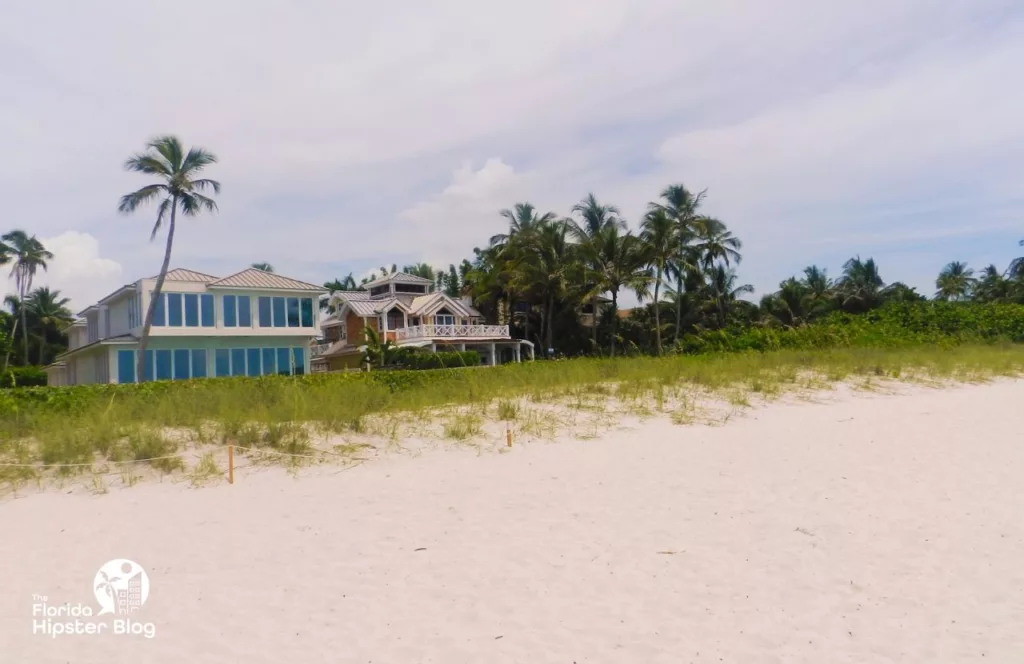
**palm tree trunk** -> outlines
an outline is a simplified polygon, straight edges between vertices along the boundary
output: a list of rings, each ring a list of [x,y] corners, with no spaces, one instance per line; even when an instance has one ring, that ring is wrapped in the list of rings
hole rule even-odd
[[[46,337],[46,330],[45,326],[41,326],[40,334],[39,353],[37,360],[39,365],[44,365],[44,359],[43,357],[45,349]]]
[[[546,348],[553,348],[553,327],[552,323],[553,307],[553,296],[549,296],[545,314],[546,336]]]
[[[683,295],[682,291],[683,285],[683,278],[681,272],[677,278],[677,282],[676,297],[677,301],[676,312],[676,319],[673,343],[676,344],[678,343],[681,325],[681,321],[683,300]],[[680,265],[680,270],[682,269]]]
[[[10,358],[17,334],[17,327],[19,322],[19,318],[15,317],[5,357],[3,372],[6,373],[9,366]]]
[[[166,275],[168,271],[171,256],[175,226],[177,202],[177,195],[172,198],[172,206],[164,257],[159,275],[150,299],[139,343],[136,367],[136,383],[142,383],[145,379],[145,352],[151,328],[157,301],[161,294]]]
[[[612,311],[610,349],[610,357],[615,358],[615,345],[617,326],[618,315],[617,304],[617,289],[611,290],[612,296]]]
[[[656,343],[656,355],[662,356],[662,344],[660,318],[660,310],[659,291],[662,275],[662,270],[660,264],[657,269],[657,275],[654,290],[654,309],[655,321]]]
[[[592,298],[591,305],[592,303],[592,346],[595,351],[598,349],[598,324],[599,320],[598,311],[598,297],[596,293]]]
[[[27,313],[25,305],[25,293],[23,289],[20,294],[21,306],[20,304],[22,325],[23,331],[23,338],[24,360],[26,366],[30,364],[29,359],[29,347],[27,321]]]

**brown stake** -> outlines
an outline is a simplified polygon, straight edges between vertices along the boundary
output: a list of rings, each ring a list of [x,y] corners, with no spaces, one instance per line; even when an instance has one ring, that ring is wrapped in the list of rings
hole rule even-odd
[[[506,429],[506,439],[507,447],[512,447],[512,434],[511,430],[510,425],[507,424]]]
[[[233,443],[228,443],[228,478],[229,484],[233,484],[234,480],[234,447]]]

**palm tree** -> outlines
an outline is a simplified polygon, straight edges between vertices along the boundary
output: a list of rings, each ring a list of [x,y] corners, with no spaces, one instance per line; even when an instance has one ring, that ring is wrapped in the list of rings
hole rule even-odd
[[[557,216],[552,211],[538,217],[535,206],[528,202],[514,204],[513,209],[503,209],[498,212],[501,216],[509,221],[509,232],[502,234],[496,234],[490,238],[490,246],[501,249],[505,247],[512,238],[519,234],[527,233],[544,224],[555,220]]]
[[[257,269],[266,272],[270,273],[274,273],[275,271],[273,267],[270,263],[266,262],[257,262],[251,264],[251,268]]]
[[[593,193],[589,194],[573,207],[571,213],[581,217],[581,222],[571,217],[567,220],[569,231],[580,245],[592,245],[582,253],[594,259],[588,265],[589,270],[586,276],[590,281],[599,281],[602,268],[600,262],[595,262],[599,253],[594,246],[602,232],[609,228],[626,230],[626,223],[620,216],[620,211],[615,205],[601,205]],[[603,293],[595,287],[590,294],[590,301],[594,323],[592,327],[592,343],[595,350],[597,349],[598,317],[598,297]]]
[[[661,193],[662,202],[649,202],[649,209],[663,209],[668,216],[675,221],[677,226],[676,248],[676,256],[672,270],[676,280],[677,303],[676,312],[676,325],[674,335],[674,342],[678,342],[681,327],[683,302],[682,294],[687,272],[693,269],[693,256],[689,244],[693,238],[699,222],[698,211],[706,194],[706,189],[694,195],[681,184],[667,186]]]
[[[719,263],[710,269],[707,275],[707,289],[717,311],[719,327],[724,328],[726,324],[726,313],[729,306],[737,300],[739,295],[753,293],[753,288],[750,284],[736,285],[737,277],[735,271]]]
[[[42,243],[34,236],[28,236],[23,230],[14,230],[2,236],[3,243],[8,247],[8,251],[13,259],[13,267],[10,275],[14,277],[20,304],[25,363],[28,364],[28,330],[26,318],[27,313],[25,303],[27,295],[31,288],[34,277],[39,268],[47,270],[47,261],[53,259],[53,254],[45,249]]]
[[[837,283],[838,292],[842,305],[846,310],[856,313],[867,311],[881,303],[881,292],[884,286],[884,282],[879,273],[877,265],[872,258],[864,260],[857,256],[848,260],[843,267],[843,275]]]
[[[742,242],[725,228],[725,224],[716,219],[708,218],[701,218],[696,226],[694,249],[706,269],[710,269],[713,264],[721,259],[727,267],[732,263],[740,263],[742,257],[739,251],[742,247]]]
[[[215,201],[202,193],[211,190],[216,194],[220,192],[220,183],[214,180],[195,178],[203,169],[217,161],[215,155],[195,146],[185,152],[179,138],[172,136],[161,136],[149,141],[144,152],[132,156],[125,163],[125,170],[155,176],[159,181],[122,196],[118,208],[121,213],[131,213],[148,202],[161,199],[157,207],[158,214],[151,233],[152,242],[165,220],[169,222],[163,262],[149,302],[137,353],[137,382],[144,381],[144,358],[157,301],[160,297],[171,258],[177,211],[180,209],[185,216],[194,217],[205,211],[214,212],[218,209]]]
[[[995,265],[990,265],[982,271],[982,275],[973,291],[974,299],[980,302],[1001,303],[1014,302],[1015,286],[1014,281],[998,271]]]
[[[676,222],[670,218],[663,208],[649,210],[641,225],[641,233],[640,237],[646,248],[647,259],[655,269],[654,290],[654,310],[656,351],[657,355],[662,355],[662,328],[660,318],[661,301],[660,296],[660,288],[668,266],[676,255],[677,251],[676,233],[677,229]]]
[[[39,327],[39,349],[38,364],[45,364],[44,354],[48,331],[58,329],[59,326],[70,323],[73,319],[71,312],[65,307],[69,302],[68,298],[60,297],[60,291],[42,287],[34,290],[29,296],[26,306],[32,314],[35,322]]]
[[[555,302],[563,300],[567,297],[579,265],[576,261],[575,246],[568,241],[568,225],[563,221],[543,223],[531,233],[527,246],[514,267],[513,285],[520,292],[534,291],[541,301],[543,310],[542,331],[545,341],[545,349],[554,348],[553,319]]]
[[[594,288],[602,292],[610,292],[612,300],[610,355],[614,358],[618,315],[618,294],[624,288],[633,290],[641,301],[647,297],[652,278],[647,263],[647,256],[642,241],[630,232],[621,233],[619,226],[611,225],[600,232],[591,245],[585,245],[584,253],[593,252],[591,256],[592,263],[599,266],[598,278]]]
[[[433,267],[426,263],[421,262],[413,265],[409,265],[403,266],[402,271],[408,274],[433,281],[436,281],[437,277],[437,272]]]
[[[937,290],[935,295],[936,299],[959,301],[967,299],[977,281],[974,277],[974,271],[968,267],[966,262],[952,261],[943,268],[935,282]]]

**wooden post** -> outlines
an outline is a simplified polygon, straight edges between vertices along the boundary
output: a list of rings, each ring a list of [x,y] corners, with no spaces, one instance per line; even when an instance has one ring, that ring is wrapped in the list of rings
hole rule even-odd
[[[228,478],[229,484],[233,484],[234,480],[234,447],[233,442],[229,442],[228,447]]]
[[[506,423],[506,441],[507,447],[512,447],[512,434],[510,424]]]

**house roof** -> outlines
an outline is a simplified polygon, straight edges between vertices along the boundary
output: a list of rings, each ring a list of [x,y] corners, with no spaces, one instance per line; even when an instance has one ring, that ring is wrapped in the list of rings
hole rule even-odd
[[[442,308],[448,308],[453,315],[468,317],[478,317],[482,316],[476,309],[443,293],[435,293],[409,298],[394,298],[372,300],[367,291],[337,291],[332,295],[358,316],[363,317],[376,316],[394,307],[398,307],[410,315],[415,316],[431,315]],[[337,313],[331,317],[337,318]]]
[[[394,282],[398,283],[421,284],[434,284],[432,280],[420,277],[403,272],[395,272],[363,284],[364,288],[368,288]]]
[[[250,288],[326,292],[323,287],[282,276],[277,274],[254,268],[248,268],[232,275],[221,279],[215,279],[207,284],[211,287]]]
[[[177,268],[169,270],[165,277],[165,280],[174,281],[180,281],[206,283],[210,283],[216,281],[217,277],[185,268]],[[157,279],[159,275],[148,277],[151,279]]]

